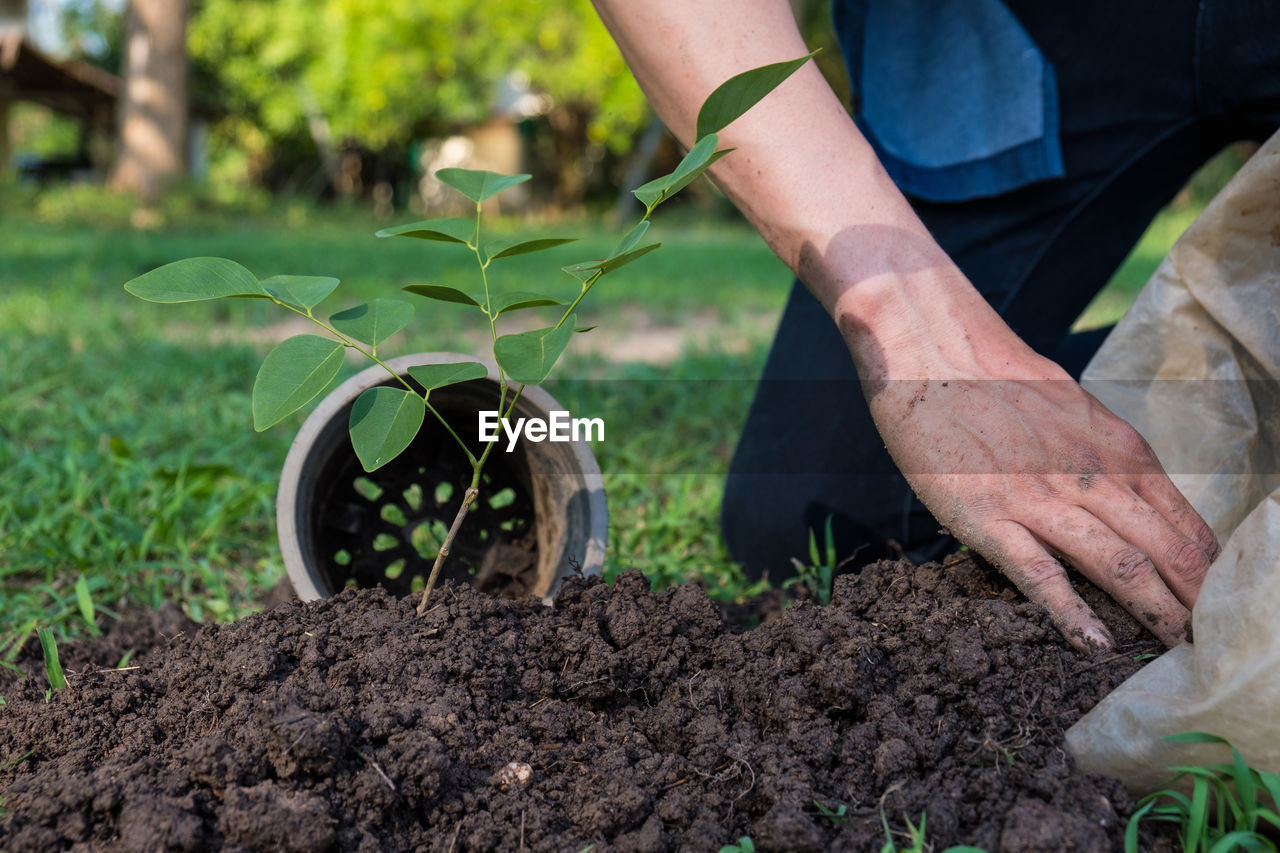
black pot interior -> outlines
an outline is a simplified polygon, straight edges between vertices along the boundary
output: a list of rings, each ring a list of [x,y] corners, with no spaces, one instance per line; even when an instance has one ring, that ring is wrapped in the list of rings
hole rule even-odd
[[[321,572],[330,595],[348,586],[369,587],[380,585],[399,596],[421,587],[433,565],[441,543],[458,510],[473,471],[457,442],[430,412],[415,442],[396,459],[373,472],[365,472],[352,448],[347,426],[351,408],[349,404],[323,428],[308,457],[309,487],[299,497],[299,528],[302,554]],[[536,577],[536,541],[528,464],[521,446],[506,454],[504,441],[492,451],[483,472],[479,498],[470,508],[443,568],[441,578],[468,583],[479,572],[485,586],[500,594],[521,595]],[[477,411],[497,408],[497,385],[481,379],[433,391],[429,401],[478,457],[485,446],[478,441]],[[497,543],[508,547],[497,549],[510,572],[493,572],[494,559],[485,567],[485,558]],[[518,548],[532,553],[525,578],[514,573],[525,561]]]

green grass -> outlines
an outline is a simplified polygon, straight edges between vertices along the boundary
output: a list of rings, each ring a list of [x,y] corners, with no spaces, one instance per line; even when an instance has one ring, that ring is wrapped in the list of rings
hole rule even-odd
[[[1280,775],[1255,769],[1249,766],[1239,751],[1225,739],[1211,734],[1192,732],[1166,737],[1169,742],[1193,744],[1215,744],[1229,749],[1232,761],[1202,766],[1178,766],[1170,769],[1176,774],[1165,787],[1144,797],[1127,825],[1125,837],[1125,853],[1136,853],[1139,849],[1139,828],[1143,820],[1176,824],[1184,853],[1229,853],[1236,850],[1277,851],[1276,839],[1280,837]]]
[[[1095,297],[1075,325],[1076,331],[1110,326],[1120,319],[1164,259],[1172,245],[1197,216],[1201,208],[1191,202],[1166,210],[1152,223],[1103,291]]]

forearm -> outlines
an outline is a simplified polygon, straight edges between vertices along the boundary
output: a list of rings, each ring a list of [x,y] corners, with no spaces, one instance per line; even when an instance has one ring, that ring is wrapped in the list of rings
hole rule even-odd
[[[713,177],[833,316],[869,389],[869,405],[887,448],[921,500],[958,538],[1002,568],[1029,597],[1047,607],[1068,640],[1083,650],[1111,646],[1107,630],[1077,594],[1057,557],[1067,558],[1171,646],[1186,637],[1188,612],[1218,547],[1209,528],[1168,480],[1143,438],[1019,340],[930,237],[812,63],[721,132],[721,144],[739,149],[712,167]],[[786,0],[594,0],[653,105],[681,142],[691,143],[699,106],[720,83],[742,71],[806,54]]]
[[[864,378],[909,378],[997,370],[1020,344],[937,245],[892,182],[817,68],[811,62],[721,134],[721,145],[738,149],[712,167],[713,177],[780,256],[807,285],[840,326]],[[596,0],[596,5],[657,112],[682,142],[691,144],[699,106],[715,87],[738,72],[807,53],[786,0],[704,0],[686,2]],[[976,328],[981,334],[963,335],[964,327]],[[980,352],[969,341],[984,340]]]

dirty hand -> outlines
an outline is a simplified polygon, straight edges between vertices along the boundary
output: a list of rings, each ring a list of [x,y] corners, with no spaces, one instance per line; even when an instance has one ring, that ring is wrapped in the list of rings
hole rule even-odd
[[[1169,647],[1190,638],[1190,614],[1207,570],[1220,550],[1213,533],[1167,477],[1149,445],[1132,427],[1109,411],[1052,362],[1028,349],[993,313],[979,310],[952,343],[934,338],[923,351],[907,342],[888,361],[898,368],[888,370],[883,350],[877,351],[878,378],[868,383],[868,400],[887,447],[924,504],[959,539],[1000,568],[1032,600],[1044,606],[1070,643],[1085,652],[1114,646],[1106,628],[1074,590],[1059,559],[1068,562],[1113,597]]]

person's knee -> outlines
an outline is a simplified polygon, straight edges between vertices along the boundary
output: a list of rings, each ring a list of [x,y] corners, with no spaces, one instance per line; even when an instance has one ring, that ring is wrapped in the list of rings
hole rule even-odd
[[[726,545],[733,559],[741,565],[749,576],[757,579],[766,573],[774,580],[791,575],[789,557],[796,554],[787,529],[795,525],[790,517],[804,497],[791,494],[783,478],[761,475],[731,475],[726,479],[721,512],[721,525]]]

